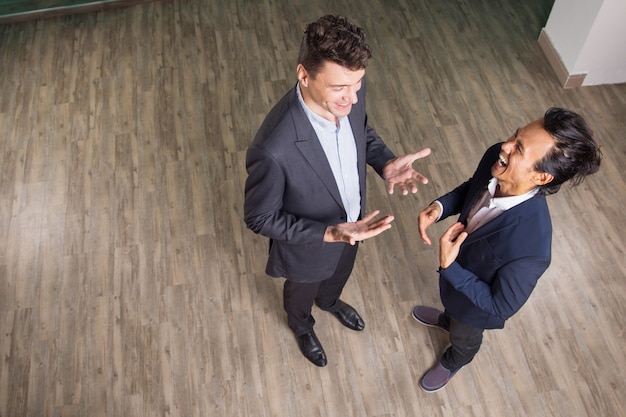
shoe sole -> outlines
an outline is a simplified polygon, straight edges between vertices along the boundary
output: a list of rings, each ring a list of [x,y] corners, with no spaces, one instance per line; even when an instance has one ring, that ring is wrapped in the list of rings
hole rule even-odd
[[[438,388],[433,390],[429,390],[424,387],[423,386],[421,382],[420,380],[419,386],[422,391],[426,393],[434,393],[439,391],[443,389],[448,384],[449,380],[444,385]]]

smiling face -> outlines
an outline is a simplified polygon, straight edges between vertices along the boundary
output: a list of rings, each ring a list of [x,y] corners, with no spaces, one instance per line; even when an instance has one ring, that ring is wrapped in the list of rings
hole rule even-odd
[[[516,131],[514,135],[503,144],[498,159],[491,169],[492,175],[498,179],[498,188],[496,192],[496,197],[514,196],[526,193],[538,186],[549,183],[553,179],[552,175],[535,170],[536,163],[544,157],[555,145],[555,141],[543,127],[543,120],[539,119]]]
[[[360,90],[365,72],[364,69],[353,71],[333,62],[326,61],[314,78],[308,72],[303,65],[298,65],[297,72],[302,94],[303,100],[312,111],[324,118],[337,123],[337,119],[348,115],[352,109],[352,105],[357,103],[357,92]]]

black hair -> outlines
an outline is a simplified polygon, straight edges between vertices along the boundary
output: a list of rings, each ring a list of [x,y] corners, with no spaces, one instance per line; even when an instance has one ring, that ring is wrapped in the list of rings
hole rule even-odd
[[[571,179],[573,186],[580,184],[585,177],[598,171],[602,156],[600,148],[593,137],[593,133],[582,116],[572,111],[556,107],[552,107],[545,112],[543,119],[543,127],[555,141],[555,146],[540,160],[536,163],[535,170],[551,174],[554,178],[551,182],[539,187],[539,191],[546,195],[558,192],[562,184]]]

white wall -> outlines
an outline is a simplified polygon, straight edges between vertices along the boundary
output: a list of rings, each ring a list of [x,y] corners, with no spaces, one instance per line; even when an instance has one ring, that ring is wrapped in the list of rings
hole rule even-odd
[[[569,74],[587,74],[582,85],[591,85],[621,83],[626,82],[626,0],[556,0],[544,29]]]

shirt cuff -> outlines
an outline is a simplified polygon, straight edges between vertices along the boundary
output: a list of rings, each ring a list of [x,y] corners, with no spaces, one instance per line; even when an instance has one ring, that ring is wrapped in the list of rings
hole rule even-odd
[[[435,203],[439,206],[440,210],[440,212],[438,218],[435,220],[436,222],[440,220],[442,215],[443,215],[443,210],[444,210],[443,206],[441,202],[437,200],[433,201],[433,203]]]

